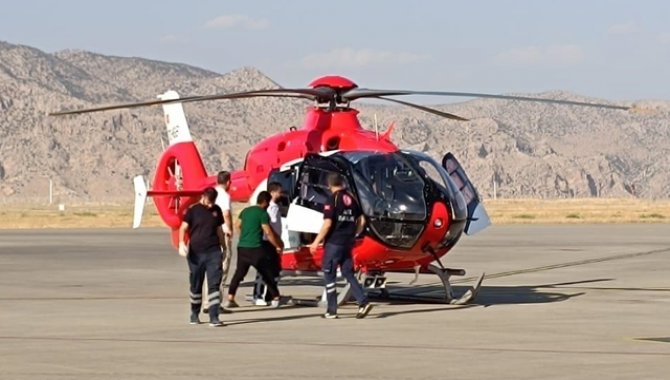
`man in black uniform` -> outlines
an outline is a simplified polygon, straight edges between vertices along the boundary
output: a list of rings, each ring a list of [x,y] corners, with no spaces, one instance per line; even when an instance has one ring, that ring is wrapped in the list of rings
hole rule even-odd
[[[179,254],[187,257],[190,274],[190,293],[191,311],[190,324],[200,324],[198,316],[202,305],[202,286],[205,275],[207,276],[208,290],[208,305],[210,320],[210,326],[216,327],[224,325],[219,319],[219,306],[221,302],[220,286],[222,277],[222,262],[223,258],[222,251],[226,246],[225,238],[222,228],[224,220],[221,208],[215,204],[217,192],[214,188],[208,187],[204,191],[199,203],[189,208],[186,213],[179,231]],[[191,238],[187,247],[185,240],[187,230]]]
[[[356,236],[362,232],[365,224],[365,219],[357,202],[353,196],[345,190],[343,178],[338,173],[330,173],[327,178],[328,185],[332,195],[324,206],[324,222],[319,233],[310,247],[310,252],[315,253],[319,244],[325,241],[322,269],[324,275],[327,303],[327,311],[322,317],[329,319],[337,318],[336,273],[339,264],[342,274],[350,284],[355,298],[359,306],[356,318],[361,319],[368,314],[372,307],[367,298],[363,289],[354,274],[352,251]]]

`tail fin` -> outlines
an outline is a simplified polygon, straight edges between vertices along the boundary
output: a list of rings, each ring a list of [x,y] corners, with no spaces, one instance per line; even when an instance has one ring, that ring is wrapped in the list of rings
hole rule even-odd
[[[192,138],[188,126],[185,115],[183,110],[182,103],[171,103],[163,105],[163,109],[169,142],[169,145],[173,145],[182,142],[191,142]],[[176,91],[170,90],[162,94],[157,97],[162,100],[168,100],[179,99],[179,95]]]
[[[147,190],[145,182],[143,176],[139,175],[134,177],[135,203],[133,223],[134,230],[140,226],[144,208],[146,202],[147,194]]]

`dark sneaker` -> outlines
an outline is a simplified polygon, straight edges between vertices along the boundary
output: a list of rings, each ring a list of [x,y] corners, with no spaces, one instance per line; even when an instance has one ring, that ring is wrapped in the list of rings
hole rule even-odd
[[[329,319],[338,319],[338,315],[336,314],[335,314],[326,313],[322,315],[322,318]]]
[[[217,318],[213,318],[215,319],[210,319],[209,326],[212,327],[222,327],[224,324]]]
[[[230,300],[226,302],[224,306],[226,308],[236,308],[240,306],[233,300]]]
[[[279,296],[281,297],[277,299],[273,299],[270,304],[271,309],[272,308],[278,308],[283,305],[292,305],[293,301],[291,297]]]
[[[292,296],[280,296],[279,305],[293,306],[295,305],[294,300]]]
[[[190,321],[189,323],[193,325],[200,324],[200,321],[197,313],[192,313],[190,317]]]
[[[373,305],[368,303],[369,304],[367,304],[360,306],[356,315],[356,319],[362,319],[366,317],[373,307]]]

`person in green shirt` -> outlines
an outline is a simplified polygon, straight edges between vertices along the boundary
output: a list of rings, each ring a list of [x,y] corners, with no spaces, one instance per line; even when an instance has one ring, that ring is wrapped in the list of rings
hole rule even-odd
[[[256,205],[245,208],[240,214],[237,221],[237,226],[240,231],[238,246],[237,266],[229,287],[227,307],[232,308],[239,306],[235,301],[235,295],[240,283],[248,273],[249,268],[253,266],[261,276],[267,285],[268,291],[272,298],[271,304],[274,308],[279,306],[280,294],[270,266],[270,261],[267,256],[267,251],[263,245],[263,238],[264,232],[279,254],[283,249],[283,243],[271,228],[267,209],[272,198],[269,192],[263,190],[258,196]]]

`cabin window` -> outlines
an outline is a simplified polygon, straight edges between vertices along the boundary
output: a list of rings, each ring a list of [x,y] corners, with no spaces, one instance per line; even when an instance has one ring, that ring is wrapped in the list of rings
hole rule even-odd
[[[277,203],[279,204],[282,217],[286,217],[288,212],[288,208],[291,201],[295,196],[295,189],[296,185],[295,172],[292,170],[280,171],[277,169],[273,169],[268,178],[268,183],[272,182],[276,182],[282,185],[283,194]]]
[[[309,167],[308,167],[303,169],[300,176],[299,187],[300,191],[299,198],[299,203],[303,206],[323,213],[323,207],[332,194],[329,189],[327,183],[327,177],[332,171]],[[345,187],[349,186],[345,177]]]

